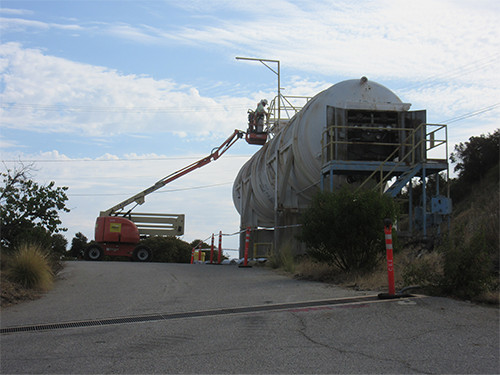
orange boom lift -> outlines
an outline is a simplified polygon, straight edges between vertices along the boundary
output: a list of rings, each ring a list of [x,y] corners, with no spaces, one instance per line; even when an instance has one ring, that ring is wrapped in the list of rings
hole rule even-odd
[[[84,258],[88,260],[99,260],[105,255],[130,257],[134,260],[142,262],[150,261],[153,255],[151,249],[140,244],[140,238],[151,235],[165,235],[175,236],[184,234],[184,214],[131,213],[134,208],[144,203],[146,196],[183,176],[216,160],[224,154],[236,141],[244,136],[245,132],[236,129],[219,147],[214,148],[209,155],[161,179],[152,186],[114,206],[107,210],[101,212],[96,221],[95,232],[95,242],[91,243],[84,251]],[[126,212],[125,208],[131,204],[136,204]]]

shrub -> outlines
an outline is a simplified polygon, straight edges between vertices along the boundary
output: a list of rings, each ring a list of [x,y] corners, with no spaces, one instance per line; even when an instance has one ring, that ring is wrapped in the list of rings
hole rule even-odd
[[[141,241],[141,245],[146,246],[152,250],[153,254],[152,262],[190,263],[191,253],[191,246],[186,242],[174,237],[166,237],[154,236]]]
[[[392,199],[373,191],[350,192],[346,190],[342,190],[333,193],[327,192],[320,192],[314,197],[311,207],[304,213],[302,231],[300,238],[308,247],[307,253],[315,260],[336,266],[343,271],[370,271],[376,266],[385,253],[383,222],[385,218],[395,219],[396,207]]]
[[[404,286],[419,286],[433,293],[438,291],[443,279],[443,254],[440,252],[435,251],[427,253],[421,253],[420,256],[413,259],[403,266],[402,275]]]
[[[480,230],[468,241],[464,240],[463,234],[457,234],[453,240],[448,242],[442,249],[444,253],[444,274],[442,282],[443,291],[448,294],[454,295],[461,298],[467,298],[474,299],[490,289],[494,284],[494,271],[484,234]]]
[[[454,232],[452,238],[442,242],[435,252],[426,253],[406,264],[403,273],[404,285],[419,285],[433,294],[441,294],[453,296],[464,299],[483,300],[485,295],[494,291],[498,292],[498,284],[495,263],[492,258],[492,249],[489,245],[484,230],[479,230],[470,237],[465,236],[464,230]],[[493,252],[498,255],[498,249]]]
[[[46,290],[50,289],[53,283],[53,274],[48,254],[41,249],[38,245],[26,243],[20,246],[8,259],[6,270],[6,276],[11,280],[29,289]]]

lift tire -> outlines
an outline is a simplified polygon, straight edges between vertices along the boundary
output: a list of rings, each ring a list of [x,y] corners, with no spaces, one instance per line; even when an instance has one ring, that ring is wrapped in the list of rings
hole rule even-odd
[[[91,245],[85,249],[84,255],[84,259],[86,260],[97,261],[101,260],[103,256],[103,251],[99,246],[95,245]]]
[[[132,258],[134,261],[143,262],[148,262],[152,260],[152,251],[148,247],[141,245],[139,246],[138,246],[134,249]]]

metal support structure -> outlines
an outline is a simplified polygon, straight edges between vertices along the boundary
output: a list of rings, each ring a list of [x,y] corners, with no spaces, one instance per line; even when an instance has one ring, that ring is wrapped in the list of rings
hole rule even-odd
[[[415,230],[414,219],[422,220],[420,228],[424,239],[428,238],[429,224],[436,226],[440,222],[435,220],[436,216],[434,211],[429,212],[427,208],[427,176],[436,175],[436,197],[440,196],[439,173],[446,170],[448,181],[449,173],[447,142],[447,125],[423,123],[414,128],[393,128],[385,131],[394,131],[405,135],[396,143],[377,142],[361,143],[357,140],[352,141],[346,137],[339,139],[340,130],[347,133],[349,129],[358,130],[352,126],[335,124],[325,129],[322,141],[322,156],[323,164],[322,169],[321,186],[324,190],[329,184],[329,189],[333,192],[334,176],[365,176],[364,182],[359,185],[357,190],[363,188],[368,182],[378,178],[378,183],[374,188],[395,198],[403,188],[407,186],[409,197],[408,207],[409,215],[409,235]],[[365,145],[379,147],[394,146],[394,150],[383,161],[357,160],[348,160],[345,147]],[[413,208],[413,197],[412,180],[415,176],[422,181],[422,207]],[[442,159],[428,159],[428,152],[440,146],[444,146],[446,157]],[[390,187],[385,190],[386,185],[394,176],[397,180]],[[344,146],[344,159],[338,156],[343,154],[337,150]],[[449,184],[447,184],[447,195],[449,201]],[[427,222],[428,217],[432,222]]]
[[[280,120],[281,108],[281,98],[280,77],[280,61],[278,60],[266,59],[256,58],[240,57],[236,57],[236,60],[258,61],[260,62],[270,70],[277,75],[277,86],[278,108],[278,124]],[[277,65],[277,70],[275,70],[266,63],[276,63]]]

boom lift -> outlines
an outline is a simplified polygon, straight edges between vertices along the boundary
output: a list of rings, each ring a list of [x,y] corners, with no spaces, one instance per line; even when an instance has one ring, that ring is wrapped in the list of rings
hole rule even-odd
[[[100,216],[96,219],[95,234],[95,241],[85,249],[84,256],[86,260],[99,260],[105,255],[130,257],[136,261],[146,262],[152,259],[152,250],[139,244],[141,236],[154,235],[182,235],[184,231],[184,215],[141,213],[130,214],[132,210],[145,202],[145,197],[169,183],[183,176],[216,160],[226,152],[238,139],[242,138],[245,133],[237,129],[218,147],[214,148],[209,155],[169,175],[158,181],[152,186],[114,206],[104,211],[100,211]],[[123,210],[128,206],[135,203],[135,205],[127,211]]]

